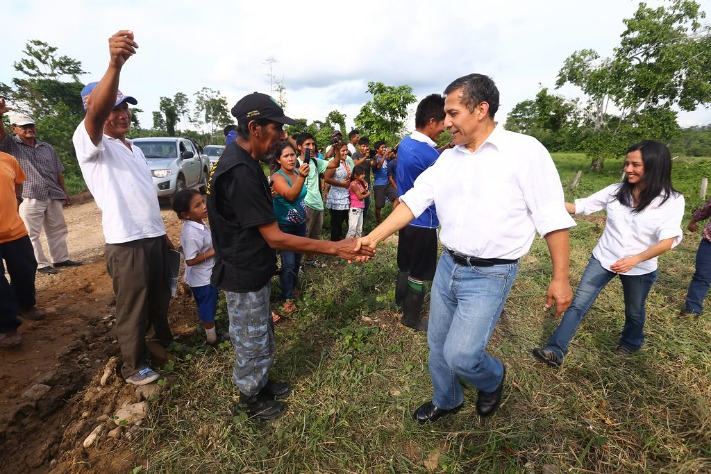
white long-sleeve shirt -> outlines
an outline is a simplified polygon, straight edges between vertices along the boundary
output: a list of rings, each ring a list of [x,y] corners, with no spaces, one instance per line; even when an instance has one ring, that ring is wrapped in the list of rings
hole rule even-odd
[[[642,252],[664,239],[674,238],[672,248],[681,242],[683,233],[680,225],[684,214],[685,200],[682,194],[673,194],[661,205],[662,198],[658,196],[641,213],[634,213],[632,208],[621,204],[615,197],[621,183],[616,183],[605,188],[586,198],[575,200],[575,214],[590,214],[606,208],[607,216],[605,228],[601,237],[593,251],[593,255],[605,269],[610,270],[610,266],[621,258],[633,256]],[[657,270],[657,257],[639,263],[625,275],[641,275]]]
[[[536,230],[542,237],[555,230],[571,228],[576,224],[565,209],[563,192],[559,176],[550,155],[543,145],[532,137],[508,131],[497,125],[485,142],[473,153],[462,144],[443,152],[435,164],[423,172],[416,180],[413,188],[401,197],[416,217],[434,202],[441,226],[440,239],[444,246],[464,255],[485,258],[517,259],[527,253],[535,237]]]

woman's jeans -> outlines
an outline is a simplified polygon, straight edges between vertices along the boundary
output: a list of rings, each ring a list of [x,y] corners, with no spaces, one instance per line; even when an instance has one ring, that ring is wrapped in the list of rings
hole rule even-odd
[[[293,290],[297,283],[298,274],[303,254],[282,250],[280,253],[281,259],[280,280],[280,284],[282,292],[281,299],[286,300],[294,298]],[[306,224],[284,224],[278,223],[280,230],[285,233],[303,237],[306,231]]]
[[[696,255],[695,271],[687,293],[684,311],[686,313],[692,313],[696,315],[700,315],[703,308],[703,303],[711,284],[711,242],[705,239],[702,239]]]
[[[597,259],[591,257],[581,279],[570,307],[564,314],[561,322],[547,343],[547,349],[553,351],[561,361],[568,351],[568,345],[581,322],[602,290],[618,274],[603,268]],[[623,288],[625,308],[625,322],[619,342],[619,346],[634,351],[640,349],[644,340],[645,307],[647,295],[657,278],[657,270],[643,275],[619,275]]]
[[[438,264],[432,287],[428,328],[429,368],[434,391],[433,402],[438,408],[451,409],[461,405],[463,398],[461,380],[485,392],[493,392],[502,381],[504,367],[501,361],[486,353],[486,347],[504,306],[508,294],[515,279],[519,264],[515,263],[481,267],[456,264],[448,252],[443,252]]]

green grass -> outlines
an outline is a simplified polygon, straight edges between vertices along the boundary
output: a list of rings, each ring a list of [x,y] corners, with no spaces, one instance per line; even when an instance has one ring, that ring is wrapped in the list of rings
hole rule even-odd
[[[422,427],[409,418],[414,409],[432,396],[427,364],[426,337],[398,324],[394,305],[395,245],[382,245],[372,263],[352,266],[331,258],[325,270],[308,269],[299,283],[304,292],[299,311],[277,326],[277,357],[270,376],[293,384],[287,415],[271,422],[250,421],[234,407],[238,393],[231,380],[233,353],[228,343],[219,351],[194,354],[190,361],[175,366],[174,382],[167,398],[153,407],[139,449],[153,472],[399,473],[550,472],[641,472],[693,473],[711,471],[711,323],[708,316],[693,322],[677,320],[693,268],[698,235],[687,235],[680,246],[660,258],[659,280],[648,297],[647,341],[642,351],[625,359],[613,353],[624,318],[621,286],[616,279],[602,292],[573,341],[564,366],[556,371],[536,362],[529,351],[546,340],[558,321],[543,309],[545,289],[550,277],[550,261],[544,240],[538,239],[525,259],[488,349],[507,364],[508,375],[502,408],[490,420],[480,420],[474,409],[476,390],[465,390],[465,407],[456,415]],[[571,284],[576,285],[605,223],[602,215],[579,219],[571,234]],[[581,197],[617,180],[620,172],[609,161],[601,174],[587,172],[583,156],[555,156],[564,184],[581,168],[584,176],[575,192],[566,190],[566,198]],[[685,193],[697,193],[701,160],[675,167],[675,187]],[[222,306],[217,323],[224,326],[226,317]]]

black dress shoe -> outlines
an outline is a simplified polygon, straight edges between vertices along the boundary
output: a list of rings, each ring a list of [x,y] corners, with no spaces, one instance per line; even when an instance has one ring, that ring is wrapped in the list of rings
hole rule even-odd
[[[265,399],[271,399],[280,400],[288,398],[292,391],[291,386],[287,383],[271,381],[268,381],[266,385],[262,388],[258,394],[259,397]]]
[[[479,390],[478,397],[476,404],[477,413],[482,417],[487,417],[493,414],[497,409],[501,400],[505,378],[506,373],[506,369],[504,365],[501,382],[494,392],[486,392]]]
[[[71,260],[64,260],[66,261],[59,262],[54,264],[55,267],[72,267],[81,266],[82,264],[83,263]]]
[[[60,271],[50,266],[46,266],[48,267],[42,267],[37,269],[37,273],[51,275],[58,274],[59,272]]]
[[[414,420],[420,423],[433,422],[444,416],[455,413],[461,409],[462,404],[452,409],[444,409],[436,407],[431,401],[429,401],[420,406],[413,414],[412,416]]]

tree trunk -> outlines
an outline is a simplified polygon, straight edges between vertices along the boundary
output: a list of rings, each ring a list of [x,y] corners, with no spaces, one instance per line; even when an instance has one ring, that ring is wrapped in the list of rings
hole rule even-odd
[[[604,158],[602,157],[593,157],[591,161],[591,170],[598,171],[602,170],[603,168],[604,162]]]

